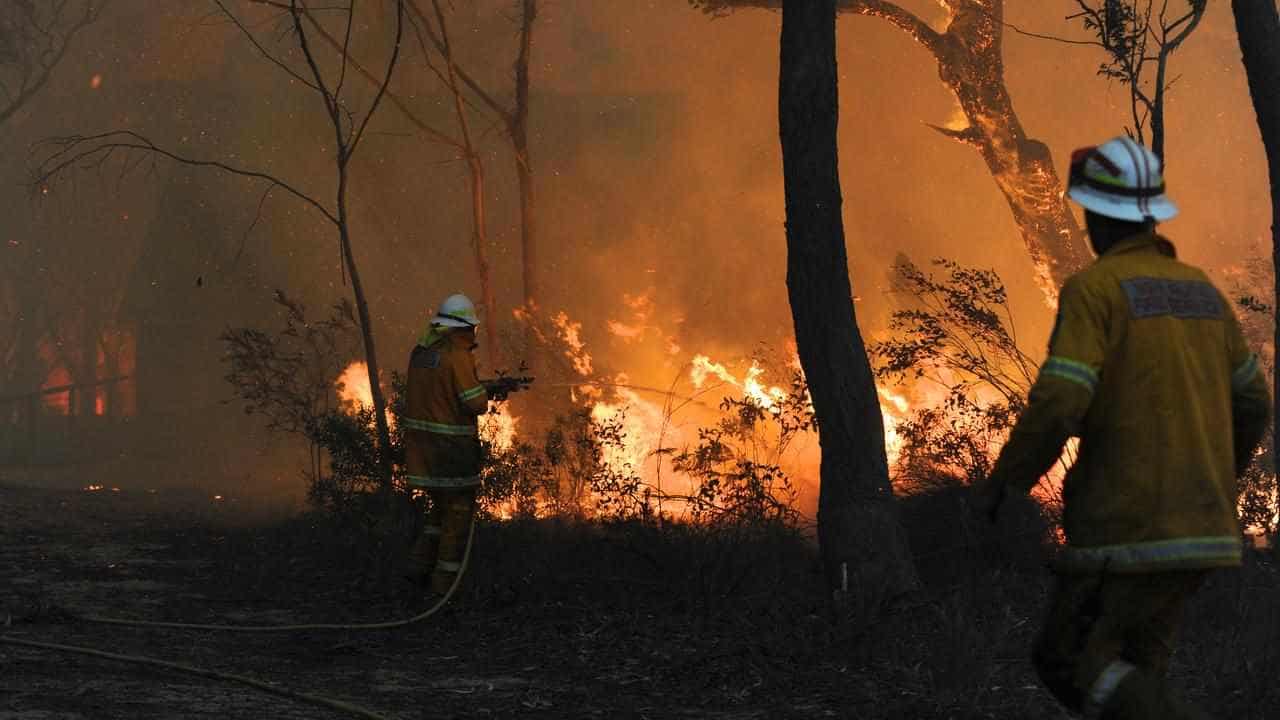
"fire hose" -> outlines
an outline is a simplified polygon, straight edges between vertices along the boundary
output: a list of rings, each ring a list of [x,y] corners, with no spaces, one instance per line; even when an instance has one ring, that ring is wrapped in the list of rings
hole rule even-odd
[[[357,705],[312,694],[290,690],[248,676],[218,671],[142,656],[113,653],[86,647],[22,639],[0,633],[0,644],[90,656],[132,664],[154,667],[242,685],[270,694],[328,709],[336,710],[370,720],[388,720],[387,717]],[[281,633],[320,630],[368,631],[400,628],[421,622],[440,611],[457,591],[468,567],[474,539],[476,524],[473,520],[458,573],[446,593],[427,610],[407,619],[372,623],[352,623],[348,624],[318,623],[283,625],[240,625],[206,624],[135,620],[95,616],[72,616],[80,621],[96,624],[134,627],[242,633]]]

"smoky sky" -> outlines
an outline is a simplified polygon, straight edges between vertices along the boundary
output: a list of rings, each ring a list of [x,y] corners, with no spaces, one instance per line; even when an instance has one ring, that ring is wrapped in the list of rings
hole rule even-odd
[[[578,319],[599,367],[649,381],[666,380],[695,351],[738,359],[762,342],[780,346],[790,337],[780,152],[777,135],[778,13],[748,10],[712,20],[679,0],[548,0],[543,3],[533,42],[531,139],[537,198],[544,309]],[[334,230],[311,209],[276,190],[256,213],[265,185],[158,161],[122,175],[118,166],[83,172],[53,190],[60,198],[33,200],[22,186],[32,144],[48,136],[130,128],[195,158],[218,159],[279,175],[327,203],[334,192],[331,131],[316,97],[269,64],[204,1],[119,0],[104,19],[82,35],[43,93],[3,129],[4,182],[0,202],[8,237],[48,248],[40,259],[0,246],[6,265],[59,263],[56,272],[112,296],[136,298],[135,313],[153,313],[179,296],[186,330],[212,359],[185,381],[206,404],[221,392],[215,333],[226,325],[274,323],[271,289],[282,288],[321,309],[345,294]],[[1038,356],[1052,320],[1007,207],[978,154],[926,127],[951,121],[958,109],[931,56],[904,34],[875,18],[843,17],[839,20],[840,157],[849,263],[865,335],[881,334],[897,301],[888,295],[888,266],[900,251],[921,263],[938,256],[997,270],[1007,284],[1029,352]],[[353,242],[372,307],[384,366],[398,367],[434,303],[451,292],[479,293],[470,240],[470,208],[464,167],[453,150],[425,138],[390,105],[383,104],[352,167]],[[1177,81],[1167,105],[1168,184],[1183,214],[1163,228],[1187,260],[1216,270],[1263,253],[1270,220],[1263,155],[1227,3],[1211,3],[1204,23],[1172,61]],[[1050,147],[1061,175],[1071,150],[1119,135],[1129,116],[1127,89],[1097,76],[1099,50],[1024,37],[1008,30],[1005,39],[1006,80],[1024,129]],[[518,203],[511,151],[493,115],[472,111],[487,173],[489,244],[502,327],[511,330],[510,309],[521,298]],[[517,33],[508,1],[454,2],[450,26],[462,66],[504,102],[510,102]],[[448,96],[408,35],[393,90],[433,125],[456,132]],[[1079,38],[1082,31],[1064,20],[1074,2],[1007,2],[1007,21],[1024,29]],[[356,28],[356,55],[374,69],[384,62],[391,28],[375,2]],[[289,33],[251,9],[241,8],[269,49],[287,51]],[[650,325],[639,341],[609,335],[609,320]],[[936,3],[902,3],[937,24],[945,18]],[[354,107],[366,107],[369,87],[348,77]],[[648,296],[652,304],[641,319],[623,297]],[[148,301],[137,287],[171,285],[173,293]],[[96,252],[118,259],[105,265],[84,260]],[[670,355],[665,340],[676,338],[682,353]]]

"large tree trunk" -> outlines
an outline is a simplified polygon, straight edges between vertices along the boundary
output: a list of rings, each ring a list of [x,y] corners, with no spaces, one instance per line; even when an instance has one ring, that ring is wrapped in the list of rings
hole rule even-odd
[[[916,587],[917,579],[897,513],[888,474],[883,423],[871,370],[854,314],[843,227],[837,155],[838,98],[835,47],[835,0],[794,0],[783,7],[779,112],[785,186],[788,258],[787,281],[800,360],[808,381],[817,418],[822,452],[818,523],[819,539],[829,583],[835,592],[872,590],[880,597],[893,597]]]
[[[1080,229],[1063,195],[1063,184],[1056,172],[1048,146],[1026,135],[1005,84],[1002,52],[1003,26],[1003,0],[947,0],[943,3],[953,11],[952,21],[944,32],[935,31],[922,19],[894,3],[881,0],[837,0],[837,8],[841,12],[879,17],[900,29],[935,57],[941,81],[955,94],[969,125],[962,129],[935,127],[941,133],[978,150],[1008,205],[1034,265],[1037,282],[1048,299],[1056,298],[1058,286],[1092,260]],[[783,0],[689,0],[693,5],[716,14],[739,8],[778,8]]]
[[[1274,0],[1233,0],[1232,5],[1244,64],[1269,167],[1272,214],[1272,255],[1276,281],[1273,304],[1276,321],[1273,339],[1277,355],[1280,359],[1280,16]],[[1280,434],[1276,430],[1280,425],[1280,388],[1273,377],[1273,452],[1280,452]],[[1280,371],[1276,371],[1276,378],[1280,378]]]

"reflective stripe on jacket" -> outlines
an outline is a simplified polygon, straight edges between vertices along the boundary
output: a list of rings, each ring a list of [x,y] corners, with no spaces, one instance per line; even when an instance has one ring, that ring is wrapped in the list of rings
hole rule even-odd
[[[1149,233],[1117,243],[1092,266],[1069,279],[1063,287],[1049,354],[1029,395],[1028,402],[993,470],[991,480],[1028,491],[1057,460],[1068,437],[1080,436],[1079,456],[1064,481],[1064,527],[1069,545],[1062,559],[1063,569],[1135,572],[1238,565],[1241,558],[1236,482],[1265,431],[1270,405],[1265,379],[1248,347],[1230,304],[1200,270],[1175,260],[1171,243]]]
[[[429,347],[416,346],[411,353],[406,391],[405,414],[403,418],[407,484],[421,488],[459,488],[477,486],[480,481],[481,449],[478,437],[477,416],[486,412],[488,403],[487,391],[478,379],[468,339],[464,333],[449,333]]]

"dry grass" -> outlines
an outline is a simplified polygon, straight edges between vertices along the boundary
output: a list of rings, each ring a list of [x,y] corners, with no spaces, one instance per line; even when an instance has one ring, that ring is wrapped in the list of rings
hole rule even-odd
[[[1036,680],[1026,659],[1049,584],[1036,518],[1024,510],[994,529],[966,521],[960,495],[945,493],[905,503],[904,513],[926,586],[917,594],[878,609],[856,600],[837,614],[826,601],[816,552],[798,533],[777,527],[726,529],[535,521],[482,526],[471,572],[456,605],[429,625],[398,633],[251,640],[223,636],[123,633],[51,623],[39,631],[53,638],[111,645],[250,671],[288,684],[358,700],[399,717],[706,717],[995,718],[1064,717]],[[164,565],[138,565],[137,576],[168,583],[173,590],[153,599],[152,616],[203,621],[235,615],[238,619],[382,619],[403,610],[394,595],[398,552],[410,531],[407,522],[366,531],[315,514],[249,527],[230,527],[213,517],[127,509],[128,497],[89,499],[121,507],[99,507],[91,519],[127,515],[131,520],[84,535],[74,496],[57,524],[32,526],[0,532],[0,541],[11,542],[0,573],[49,574],[49,565],[22,537],[90,543],[56,567],[59,581],[107,577],[89,562],[90,546],[106,541],[163,549]],[[1254,555],[1243,570],[1219,573],[1194,601],[1171,676],[1175,685],[1221,718],[1271,719],[1280,711],[1280,687],[1273,681],[1280,656],[1280,575],[1275,560]],[[92,717],[168,717],[173,707],[147,703],[147,693],[159,693],[163,679],[127,685],[135,695],[80,709],[54,665],[23,655],[10,676],[58,699],[57,710],[91,710]],[[101,611],[129,615],[141,598],[100,595]],[[872,589],[855,597],[877,598]]]

